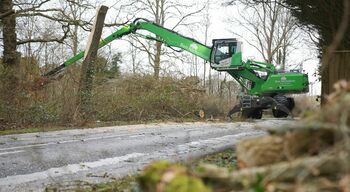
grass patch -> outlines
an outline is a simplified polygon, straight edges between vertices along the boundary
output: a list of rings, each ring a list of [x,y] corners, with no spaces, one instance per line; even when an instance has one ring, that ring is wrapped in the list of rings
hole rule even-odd
[[[33,133],[40,132],[53,131],[60,130],[64,130],[64,128],[47,128],[49,129],[41,128],[30,128],[26,129],[16,129],[2,130],[0,131],[0,135],[5,135],[16,134]]]
[[[73,129],[81,129],[90,128],[88,127],[77,127],[69,126],[71,127],[57,126],[48,126],[44,127],[36,127],[22,128],[18,128],[10,129],[0,130],[0,136],[3,135],[19,134],[32,133],[44,132],[57,131]]]
[[[209,164],[213,164],[217,166],[229,169],[229,171],[232,171],[236,169],[236,154],[234,149],[228,149],[221,152],[216,153],[207,155],[203,157],[192,161],[187,163],[187,165],[189,165],[193,168],[191,169],[195,169],[197,168],[199,164],[204,164],[202,163]]]
[[[136,179],[136,176],[128,176],[119,179],[113,182],[107,183],[97,184],[93,186],[93,190],[92,191],[106,192],[113,191],[121,191],[125,192],[138,191],[138,187]]]
[[[91,184],[86,182],[80,181],[75,181],[67,182],[59,184],[54,184],[49,186],[44,190],[47,192],[67,191],[84,192],[110,192],[114,191],[119,192],[126,192],[137,191],[138,189],[137,190],[136,176],[127,176],[122,178],[121,178],[109,183]]]

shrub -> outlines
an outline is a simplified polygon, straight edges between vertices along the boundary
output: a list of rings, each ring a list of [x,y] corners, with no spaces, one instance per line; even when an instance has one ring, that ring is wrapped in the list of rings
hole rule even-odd
[[[199,89],[197,83],[186,81],[186,79],[180,80],[169,77],[160,78],[157,81],[153,76],[147,75],[145,76],[127,76],[117,79],[113,79],[96,87],[94,97],[94,105],[98,119],[104,121],[119,120],[126,121],[143,120],[166,119],[177,117],[193,117],[193,112],[200,109],[200,98],[204,95],[203,91]]]

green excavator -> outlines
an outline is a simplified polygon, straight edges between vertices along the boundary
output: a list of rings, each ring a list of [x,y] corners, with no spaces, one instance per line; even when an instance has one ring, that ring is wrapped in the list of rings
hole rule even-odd
[[[309,83],[307,74],[304,74],[299,71],[279,72],[272,63],[267,63],[251,60],[243,61],[242,58],[241,42],[234,38],[226,39],[213,39],[211,47],[204,45],[196,40],[182,35],[172,30],[163,27],[143,18],[137,18],[132,22],[120,28],[100,42],[99,48],[103,47],[113,41],[127,35],[133,34],[146,39],[161,42],[166,46],[173,49],[176,48],[184,50],[209,62],[212,69],[229,73],[241,86],[243,90],[239,97],[239,102],[227,115],[231,118],[234,113],[240,112],[243,118],[261,119],[264,110],[271,109],[273,116],[277,118],[290,116],[295,104],[293,98],[286,95],[289,94],[295,94],[308,92]],[[76,62],[84,57],[84,50],[76,55],[68,59],[62,64],[43,75],[46,77],[55,76],[61,72],[66,67]],[[152,35],[144,35],[139,31],[148,31]]]

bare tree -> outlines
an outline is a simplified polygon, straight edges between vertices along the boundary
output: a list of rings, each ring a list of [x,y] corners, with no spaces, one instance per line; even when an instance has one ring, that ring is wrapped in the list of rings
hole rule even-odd
[[[73,29],[71,30],[69,34],[72,40],[71,46],[73,53],[75,56],[78,52],[79,28],[83,29],[83,30],[87,31],[91,21],[86,21],[83,17],[87,12],[92,10],[94,7],[89,0],[77,0],[73,1],[69,0],[69,1],[60,1],[62,12],[59,13],[60,17],[63,18],[68,21],[72,21],[72,25]]]
[[[169,28],[175,30],[180,26],[184,26],[189,25],[188,18],[198,13],[204,9],[195,10],[192,12],[185,12],[189,9],[195,5],[192,3],[185,3],[178,0],[133,0],[128,2],[133,5],[132,12],[139,12],[149,17],[147,19],[151,20],[157,24],[161,26],[166,26],[167,21],[172,20],[174,24],[171,26],[167,26]],[[159,78],[161,67],[161,58],[165,53],[162,42],[155,42],[154,44],[150,44],[138,39],[138,44],[140,45],[137,49],[141,50],[147,54],[149,59],[149,63],[153,69],[153,73],[155,78]]]
[[[296,21],[291,15],[289,10],[284,7],[281,3],[282,0],[268,1],[266,3],[256,4],[252,5],[243,0],[242,3],[245,7],[243,12],[238,9],[238,14],[240,15],[239,19],[229,19],[228,21],[245,29],[253,37],[253,41],[246,41],[257,50],[266,62],[271,63],[275,62],[284,66],[286,65],[286,59],[292,45],[298,36]],[[246,35],[238,34],[241,38],[246,39]],[[237,33],[233,31],[233,33]]]
[[[138,59],[140,52],[139,50],[134,47],[136,46],[130,46],[130,49],[129,49],[131,56],[132,68],[132,72],[134,76],[136,74],[138,69],[141,62],[141,61],[142,60]]]
[[[211,0],[207,0],[206,3],[206,7],[204,11],[203,20],[201,22],[202,26],[204,26],[204,43],[206,44],[208,43],[209,29],[211,24],[210,11],[209,13],[210,9]],[[206,77],[207,65],[207,61],[203,61],[204,68],[203,73],[203,85],[205,88],[206,84]]]

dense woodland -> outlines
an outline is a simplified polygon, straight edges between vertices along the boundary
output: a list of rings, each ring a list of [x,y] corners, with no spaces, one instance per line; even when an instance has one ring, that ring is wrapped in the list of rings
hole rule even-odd
[[[68,125],[99,121],[137,121],[178,118],[195,118],[199,110],[204,110],[207,118],[225,115],[234,104],[240,89],[236,82],[226,74],[210,70],[209,64],[188,54],[175,52],[159,42],[146,41],[134,36],[128,37],[124,40],[128,47],[127,51],[116,50],[111,46],[99,51],[99,55],[94,67],[94,78],[89,111],[83,111],[79,102],[79,86],[81,82],[81,67],[79,63],[66,69],[63,74],[52,79],[42,79],[41,75],[56,66],[60,65],[64,60],[84,49],[88,33],[91,29],[96,6],[102,2],[90,0],[64,1],[57,0],[0,0],[0,48],[1,52],[0,79],[1,83],[0,100],[0,120],[4,128],[21,126],[54,124]],[[109,11],[114,14],[106,19],[104,30],[113,30],[141,15],[158,24],[182,32],[186,35],[197,38],[204,43],[210,44],[210,30],[213,22],[209,10],[224,6],[234,10],[239,6],[245,8],[239,14],[247,20],[239,20],[231,17],[226,19],[228,24],[241,26],[252,36],[248,42],[261,56],[266,62],[279,63],[283,69],[293,68],[290,54],[298,45],[301,33],[306,34],[310,49],[316,46],[321,64],[319,74],[326,68],[335,65],[332,60],[335,51],[349,50],[349,4],[348,0],[324,1],[306,1],[280,0],[275,1],[251,0],[188,2],[173,0],[135,1],[120,0],[109,6]],[[328,79],[323,78],[323,86],[329,86]],[[191,34],[191,31],[200,31],[201,35]],[[246,38],[241,34],[231,34]],[[182,67],[177,67],[180,62]]]

